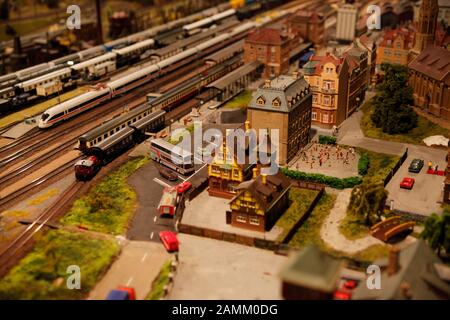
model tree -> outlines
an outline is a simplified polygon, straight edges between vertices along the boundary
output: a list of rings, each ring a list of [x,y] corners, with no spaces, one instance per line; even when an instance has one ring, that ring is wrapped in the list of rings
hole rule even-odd
[[[440,255],[442,249],[444,249],[446,253],[450,253],[450,211],[444,210],[441,216],[434,213],[425,221],[424,229],[420,236],[426,240],[431,248],[435,250]]]
[[[384,73],[384,79],[382,83],[378,85],[376,95],[372,101],[373,111],[371,119],[377,128],[381,128],[383,132],[390,134],[406,133],[417,126],[417,121],[418,117],[411,106],[413,104],[412,89],[408,84],[408,71],[407,67],[402,65],[382,64],[381,68]]]
[[[364,223],[369,226],[374,224],[379,221],[384,211],[384,208],[388,193],[384,188],[382,184],[374,183],[367,183],[367,182],[353,188],[348,209],[350,213],[356,216],[363,216]]]

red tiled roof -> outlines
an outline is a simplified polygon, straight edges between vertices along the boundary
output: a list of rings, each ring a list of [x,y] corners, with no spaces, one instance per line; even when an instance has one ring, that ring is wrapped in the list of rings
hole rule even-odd
[[[336,72],[339,73],[339,68],[342,63],[342,60],[329,53],[328,52],[325,56],[321,56],[313,55],[310,58],[311,61],[315,61],[319,62],[315,65],[315,74],[318,75],[322,72],[322,66],[327,63],[333,63],[336,67]]]
[[[411,69],[426,75],[438,81],[443,81],[446,85],[450,85],[450,51],[439,47],[434,46],[430,46],[423,50],[414,60],[409,63],[408,67]]]
[[[398,28],[400,29],[387,30],[384,34],[379,46],[384,47],[388,47],[392,48],[395,40],[399,37],[403,38],[404,42],[404,45],[402,49],[404,50],[412,48],[414,41],[414,32],[405,28]]]
[[[274,29],[270,28],[259,28],[249,34],[246,40],[247,42],[265,44],[277,45],[281,45],[284,40],[279,30]]]

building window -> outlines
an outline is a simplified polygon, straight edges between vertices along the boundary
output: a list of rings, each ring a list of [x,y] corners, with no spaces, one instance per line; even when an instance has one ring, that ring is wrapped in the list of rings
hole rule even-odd
[[[324,96],[324,104],[328,106],[330,105],[330,100],[331,102],[330,96],[326,96],[328,95]]]
[[[265,98],[262,96],[261,96],[257,98],[257,104],[260,105],[264,105],[265,103]]]
[[[329,119],[328,114],[327,115],[326,113],[322,115],[322,122],[324,123],[328,123],[329,120],[327,119]]]
[[[240,223],[247,223],[247,221],[246,216],[242,215],[237,215],[236,217],[236,221]]]
[[[249,220],[249,223],[253,225],[258,225],[260,224],[259,217],[255,216],[251,216]]]
[[[277,107],[279,107],[281,104],[281,102],[279,98],[275,98],[272,102],[272,106]]]
[[[220,168],[217,166],[213,165],[211,168],[212,172],[215,173],[220,173]]]
[[[316,112],[312,112],[312,120],[317,120],[317,113]]]
[[[233,177],[235,178],[239,178],[239,170],[235,169],[233,171]]]
[[[314,94],[313,97],[313,103],[317,103],[318,101],[318,99],[317,94]]]

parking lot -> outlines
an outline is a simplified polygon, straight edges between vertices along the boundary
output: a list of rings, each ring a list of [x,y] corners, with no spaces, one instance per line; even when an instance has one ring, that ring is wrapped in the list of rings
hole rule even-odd
[[[446,164],[444,158],[433,156],[432,153],[425,154],[415,153],[411,153],[406,160],[385,188],[389,191],[388,204],[393,200],[394,209],[428,216],[434,212],[439,213],[443,211],[441,207],[443,184],[446,176],[427,174],[427,168],[428,161],[432,161],[434,165],[438,164],[440,170],[445,170]],[[408,168],[411,162],[415,158],[424,160],[424,166],[419,173],[414,173],[408,172]],[[400,189],[400,183],[404,177],[410,177],[416,179],[412,190]]]

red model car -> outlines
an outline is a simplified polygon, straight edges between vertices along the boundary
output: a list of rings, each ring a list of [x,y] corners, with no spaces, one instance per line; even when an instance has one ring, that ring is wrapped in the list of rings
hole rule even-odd
[[[158,234],[164,246],[168,252],[171,252],[178,251],[179,246],[179,242],[177,238],[175,233],[170,231],[162,231]]]
[[[192,187],[192,184],[190,182],[186,181],[177,185],[176,187],[178,194],[182,194],[188,190]]]
[[[357,282],[353,280],[346,280],[343,285],[344,288],[350,290],[352,290],[356,288],[357,284]]]
[[[116,289],[110,291],[106,299],[109,300],[136,300],[135,291],[133,288],[124,286],[120,286]]]
[[[415,182],[415,180],[414,178],[404,177],[400,184],[400,188],[409,189],[410,191],[413,187]]]
[[[352,294],[350,292],[346,291],[338,290],[339,291],[335,291],[334,295],[334,299],[337,300],[350,300]]]

